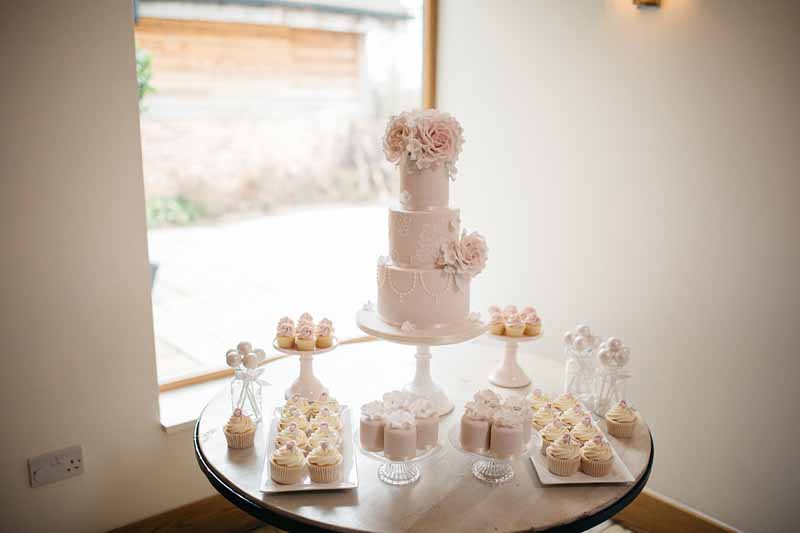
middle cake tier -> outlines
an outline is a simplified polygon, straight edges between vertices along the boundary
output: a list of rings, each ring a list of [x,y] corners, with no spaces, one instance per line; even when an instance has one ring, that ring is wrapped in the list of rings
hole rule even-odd
[[[423,268],[399,266],[382,260],[377,266],[378,304],[378,313],[382,320],[394,326],[401,326],[408,321],[417,329],[429,329],[456,324],[467,320],[470,308],[469,289],[469,279],[458,279],[439,268]]]
[[[395,265],[406,267],[434,267],[439,256],[442,245],[458,239],[460,224],[460,210],[445,207],[418,211],[407,210],[393,207],[389,209],[389,242],[390,258]]]

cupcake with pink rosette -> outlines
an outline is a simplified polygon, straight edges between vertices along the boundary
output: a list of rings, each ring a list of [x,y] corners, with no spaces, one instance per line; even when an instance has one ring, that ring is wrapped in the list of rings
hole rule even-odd
[[[314,350],[316,345],[315,330],[313,323],[309,322],[299,322],[295,332],[295,344],[298,350],[305,351],[309,351]]]
[[[601,477],[607,475],[611,470],[613,463],[613,453],[609,443],[599,433],[590,440],[583,444],[581,451],[581,470],[586,474],[595,477]]]
[[[520,314],[525,326],[524,334],[527,336],[537,336],[541,334],[541,321],[533,307],[525,307]]]
[[[328,483],[336,481],[341,478],[342,472],[343,456],[336,447],[327,441],[323,440],[318,446],[311,450],[308,455],[307,462],[310,477],[313,482],[320,483]]]
[[[277,326],[276,335],[278,346],[284,349],[290,349],[294,346],[295,328],[294,323],[289,317],[284,317],[279,322]]]
[[[569,433],[566,433],[548,446],[545,454],[547,458],[548,468],[553,474],[560,476],[569,476],[576,473],[580,466],[581,448],[575,440]]]
[[[613,407],[606,413],[605,418],[609,434],[619,438],[630,438],[633,434],[634,429],[638,418],[636,411],[625,400],[621,400],[618,404]]]
[[[244,414],[238,407],[223,428],[224,433],[229,447],[233,449],[245,449],[253,446],[256,429],[256,425],[251,418]]]
[[[328,348],[332,346],[334,329],[331,321],[327,318],[323,318],[316,327],[316,344],[317,348]]]
[[[521,317],[518,313],[511,313],[505,316],[505,334],[510,337],[519,337],[523,336],[525,329],[525,325]]]
[[[505,330],[505,322],[502,313],[498,312],[490,312],[489,328],[489,332],[494,335],[503,335]]]

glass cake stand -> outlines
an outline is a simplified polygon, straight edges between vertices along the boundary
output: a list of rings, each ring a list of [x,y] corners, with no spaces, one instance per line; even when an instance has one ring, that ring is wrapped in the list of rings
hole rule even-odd
[[[488,451],[479,453],[466,450],[460,446],[460,424],[457,420],[448,433],[448,439],[453,447],[457,450],[467,455],[475,457],[477,460],[472,464],[471,471],[474,477],[482,482],[494,485],[499,485],[510,481],[514,476],[514,472],[512,463],[518,459],[529,456],[535,444],[535,439],[533,436],[527,444],[525,449],[517,454],[506,457],[498,457]]]
[[[338,338],[334,337],[331,346],[327,348],[318,348],[306,351],[302,350],[281,348],[278,343],[276,338],[273,343],[273,348],[282,353],[289,355],[297,355],[300,359],[300,373],[297,379],[285,392],[285,398],[288,399],[297,394],[309,400],[316,400],[322,392],[327,392],[328,390],[314,374],[313,367],[313,362],[314,356],[329,352],[337,348],[339,344]]]
[[[416,346],[416,368],[413,381],[405,386],[404,390],[426,397],[433,403],[439,415],[443,416],[453,410],[453,404],[440,386],[434,382],[430,369],[430,362],[432,358],[430,347],[463,343],[483,335],[489,325],[479,320],[467,320],[461,323],[433,329],[405,331],[399,327],[388,324],[382,320],[371,305],[367,305],[357,313],[356,320],[358,327],[367,334],[393,343]]]
[[[496,386],[507,388],[519,388],[527,386],[531,383],[531,379],[520,366],[518,362],[518,352],[519,344],[538,340],[543,337],[543,332],[536,336],[529,336],[513,337],[502,335],[498,335],[487,333],[487,337],[500,341],[505,343],[505,354],[502,363],[489,373],[489,381]]]
[[[402,486],[411,484],[420,479],[421,475],[419,464],[439,457],[445,452],[440,433],[439,441],[435,447],[427,449],[423,451],[417,449],[417,455],[413,458],[406,461],[397,461],[386,458],[382,452],[375,452],[364,449],[361,445],[360,436],[360,431],[357,430],[353,438],[361,453],[367,456],[378,460],[384,463],[378,469],[377,475],[380,480],[390,485],[397,486]]]

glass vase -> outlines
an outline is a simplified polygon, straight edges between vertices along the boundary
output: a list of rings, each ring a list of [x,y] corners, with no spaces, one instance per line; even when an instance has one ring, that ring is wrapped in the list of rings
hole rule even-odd
[[[230,385],[230,391],[232,412],[240,408],[243,414],[251,418],[254,422],[258,423],[261,419],[262,391],[262,384],[258,378],[262,369],[253,370],[237,369],[235,371],[234,378]]]

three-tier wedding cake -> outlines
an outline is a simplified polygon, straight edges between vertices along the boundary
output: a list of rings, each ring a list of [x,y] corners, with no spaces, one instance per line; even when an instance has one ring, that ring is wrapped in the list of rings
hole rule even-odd
[[[456,162],[464,141],[460,124],[449,114],[431,110],[402,113],[389,119],[384,140],[384,150],[388,161],[398,164],[400,176],[399,204],[389,208],[389,257],[379,257],[377,272],[377,313],[382,320],[407,332],[453,326],[470,319],[470,280],[482,271],[486,263],[488,250],[482,235],[461,230],[460,210],[449,206],[449,182],[455,178]]]

